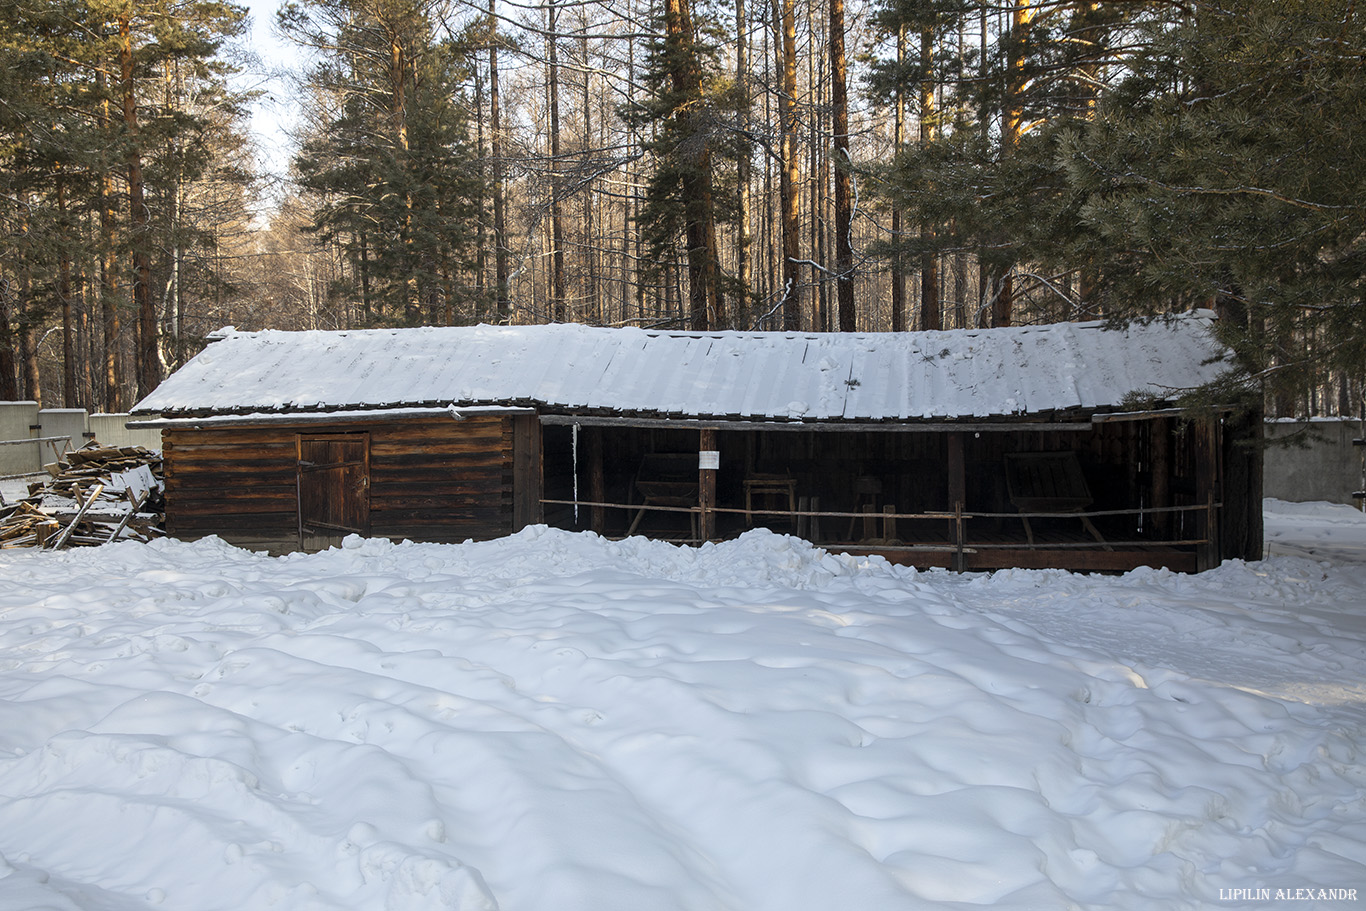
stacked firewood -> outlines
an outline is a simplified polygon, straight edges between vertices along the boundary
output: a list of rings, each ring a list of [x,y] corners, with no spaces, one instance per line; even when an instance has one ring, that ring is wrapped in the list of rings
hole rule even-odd
[[[68,452],[62,460],[47,467],[50,478],[29,485],[28,496],[16,503],[0,506],[0,548],[29,547],[56,548],[79,545],[96,545],[118,540],[148,540],[163,533],[162,460],[159,454],[141,447],[104,447],[93,441],[81,449]]]

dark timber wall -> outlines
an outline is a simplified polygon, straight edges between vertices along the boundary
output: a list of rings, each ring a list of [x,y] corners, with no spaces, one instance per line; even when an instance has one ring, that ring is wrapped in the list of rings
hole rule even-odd
[[[309,444],[332,433],[339,439],[364,440],[367,471],[348,474],[346,487],[327,488],[326,497],[351,496],[361,498],[356,509],[344,511],[347,523],[366,526],[349,529],[372,536],[440,542],[491,538],[510,533],[538,517],[530,504],[539,500],[539,458],[533,455],[535,416],[477,415],[458,422],[447,417],[328,424],[315,422],[163,429],[167,498],[167,531],[174,537],[189,539],[216,534],[235,544],[283,551],[332,543],[325,532],[300,536],[300,492],[310,484],[301,465],[301,446],[317,453],[327,448]],[[514,487],[522,487],[528,500],[514,510]],[[337,529],[332,537],[339,538],[347,529]]]

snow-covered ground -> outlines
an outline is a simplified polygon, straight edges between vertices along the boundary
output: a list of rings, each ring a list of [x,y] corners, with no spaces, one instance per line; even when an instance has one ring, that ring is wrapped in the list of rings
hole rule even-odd
[[[535,529],[498,541],[452,547],[351,540],[341,550],[273,559],[207,541],[0,554],[0,910],[257,909],[596,911],[894,911],[912,909],[1366,908],[1366,518],[1345,507],[1267,502],[1269,559],[1188,576],[1144,569],[1116,578],[1033,570],[974,575],[914,571],[831,554],[765,531],[699,550]]]

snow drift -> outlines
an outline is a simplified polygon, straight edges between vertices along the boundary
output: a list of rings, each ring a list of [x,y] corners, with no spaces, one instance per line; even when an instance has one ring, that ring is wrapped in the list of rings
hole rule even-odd
[[[813,911],[817,909],[1266,907],[1228,890],[1311,887],[1366,890],[1366,775],[1359,753],[1366,713],[1366,566],[1283,556],[1190,577],[1146,569],[1110,579],[1039,570],[960,576],[838,556],[766,531],[697,550],[637,539],[618,542],[538,528],[498,541],[447,547],[358,540],[319,555],[267,558],[209,540],[0,555],[0,907],[8,909],[500,909],[504,911]]]

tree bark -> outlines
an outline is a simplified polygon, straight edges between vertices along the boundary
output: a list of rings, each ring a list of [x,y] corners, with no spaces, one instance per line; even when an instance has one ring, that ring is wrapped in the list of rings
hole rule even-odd
[[[69,246],[62,244],[59,253],[57,292],[61,309],[62,325],[63,375],[63,408],[79,408],[77,377],[76,329],[73,317],[71,272],[72,268]],[[65,177],[60,171],[56,176],[56,199],[60,220],[65,223],[67,212],[67,198]]]
[[[781,170],[779,185],[782,248],[781,265],[781,304],[784,331],[795,331],[801,329],[801,312],[799,246],[799,213],[798,188],[800,179],[797,150],[796,69],[796,33],[794,0],[778,0],[774,8],[779,18],[779,31],[781,35],[779,64],[782,74],[779,108]]]
[[[120,352],[119,344],[118,279],[114,236],[116,216],[115,207],[116,192],[112,172],[102,153],[99,164],[100,208],[100,306],[103,342],[102,357],[103,406],[113,414],[124,410],[119,380]],[[100,133],[107,138],[109,148],[113,144],[110,104],[105,92],[104,66],[100,66],[97,78],[97,86],[103,98],[100,107],[99,121]]]
[[[834,129],[833,135],[835,227],[835,268],[837,275],[838,324],[840,332],[854,332],[856,327],[853,266],[852,232],[852,202],[850,169],[846,56],[845,49],[844,0],[829,0],[830,20],[830,48]]]
[[[126,165],[127,171],[130,226],[130,243],[133,272],[132,298],[138,317],[137,350],[137,384],[139,397],[147,395],[158,386],[162,379],[157,318],[151,285],[150,230],[150,213],[146,205],[133,64],[131,24],[131,4],[125,7],[118,20],[120,39],[120,67],[123,120],[127,137]]]
[[[494,222],[495,266],[496,291],[495,322],[501,324],[508,321],[510,314],[508,249],[506,231],[504,171],[498,53],[499,40],[494,0],[489,0],[488,8],[491,36],[489,55],[490,85],[490,119]]]
[[[752,165],[749,147],[747,143],[742,150],[737,165],[737,178],[738,184],[736,257],[739,292],[735,302],[735,327],[741,329],[748,329],[750,320],[748,306],[751,293],[751,262],[750,249],[752,242],[750,219],[751,200],[750,185]],[[735,15],[737,42],[736,51],[736,80],[739,87],[741,116],[746,127],[750,124],[749,59],[749,39],[745,0],[735,0]]]
[[[564,241],[561,207],[561,161],[557,13],[553,0],[547,6],[548,23],[547,48],[547,80],[550,117],[551,178],[550,197],[552,275],[551,279],[552,319],[556,322],[564,322],[568,319],[565,280]]]
[[[927,146],[935,140],[935,97],[931,63],[933,52],[933,32],[927,29],[920,33],[921,60],[926,70],[920,86],[919,140],[922,146]],[[933,252],[925,252],[922,261],[920,281],[920,330],[937,330],[942,328],[937,257]],[[927,222],[921,222],[921,239],[933,238],[935,231],[935,226]]]
[[[688,0],[665,0],[666,39],[673,48],[671,80],[675,94],[694,102],[675,112],[680,133],[697,147],[684,169],[685,240],[687,247],[689,285],[689,321],[691,329],[705,331],[725,321],[719,291],[719,268],[714,216],[710,141],[699,134],[700,126],[693,117],[694,105],[702,99],[701,69],[696,50]]]
[[[891,327],[894,332],[904,331],[906,327],[905,314],[905,276],[902,266],[900,254],[894,253],[891,271]],[[894,117],[893,155],[899,155],[905,143],[905,93],[899,79],[895,88]],[[891,229],[894,244],[900,245],[903,229],[903,215],[901,206],[897,200],[892,201]],[[896,43],[896,61],[899,70],[905,63],[905,28],[902,24],[897,30]]]

